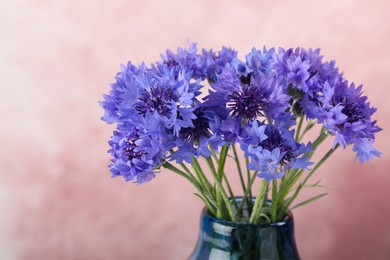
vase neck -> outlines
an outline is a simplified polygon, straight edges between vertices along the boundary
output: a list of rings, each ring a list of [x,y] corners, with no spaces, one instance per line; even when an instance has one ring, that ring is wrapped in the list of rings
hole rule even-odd
[[[222,220],[210,215],[204,210],[201,216],[200,231],[197,245],[190,259],[299,259],[294,236],[294,224],[292,215],[289,213],[284,221],[257,225],[238,223]]]

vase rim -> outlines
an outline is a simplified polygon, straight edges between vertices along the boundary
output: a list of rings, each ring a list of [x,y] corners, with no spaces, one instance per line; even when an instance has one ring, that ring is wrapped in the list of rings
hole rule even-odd
[[[268,227],[277,227],[284,226],[290,224],[293,220],[293,215],[291,211],[289,210],[283,218],[282,220],[268,223],[251,224],[249,223],[235,222],[218,218],[210,213],[207,208],[208,207],[204,206],[201,213],[202,217],[206,217],[214,221],[224,225],[230,226],[234,226],[241,225],[246,226],[248,225],[261,228]],[[234,197],[239,200],[243,198],[241,196]],[[254,199],[256,198],[251,198]]]

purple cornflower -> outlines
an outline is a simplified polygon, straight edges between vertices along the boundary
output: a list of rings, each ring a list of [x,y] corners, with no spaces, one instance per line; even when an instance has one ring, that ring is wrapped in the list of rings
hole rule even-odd
[[[306,93],[310,95],[316,90],[317,86],[317,78],[316,76],[321,66],[321,62],[322,56],[320,56],[320,50],[318,49],[314,51],[310,49],[306,50],[301,48],[284,50],[283,48],[279,48],[278,52],[274,56],[274,69],[279,79],[284,86],[286,90],[289,88],[298,90],[298,92]]]
[[[367,102],[367,97],[362,95],[362,85],[356,88],[354,84],[349,85],[348,82],[344,82],[340,87],[335,89],[335,93],[332,100],[332,105],[342,107],[341,112],[345,117],[345,121],[341,124],[333,125],[327,128],[330,132],[336,135],[335,143],[338,143],[344,147],[348,144],[353,144],[358,145],[355,147],[369,147],[361,144],[367,144],[366,139],[371,139],[370,144],[371,146],[375,137],[375,133],[382,129],[376,125],[376,121],[371,121],[371,116],[375,113],[376,109],[371,107],[369,102]],[[366,161],[362,152],[357,152],[358,156],[362,155],[361,161]],[[361,149],[356,148],[355,151],[361,151]],[[377,152],[375,155],[380,156]],[[371,148],[367,150],[372,150]]]
[[[197,44],[191,42],[188,49],[178,48],[176,54],[168,49],[165,55],[161,55],[163,60],[163,64],[171,68],[175,71],[177,71],[183,68],[192,72],[192,76],[196,79],[207,79],[211,81],[215,80],[217,74],[221,73],[221,72],[225,65],[231,62],[237,56],[237,52],[230,48],[224,47],[218,52],[214,52],[213,50],[209,50],[203,49],[201,53],[197,53]]]
[[[281,84],[286,85],[288,93],[292,96],[292,112],[298,115],[305,116],[310,119],[316,119],[332,134],[336,136],[334,146],[338,143],[345,148],[349,144],[356,144],[359,148],[363,138],[375,139],[374,134],[381,130],[371,118],[376,109],[371,107],[367,101],[367,97],[362,96],[361,87],[356,88],[354,84],[349,85],[337,68],[334,61],[330,62],[322,62],[322,56],[320,56],[319,50],[314,51],[310,50],[308,51],[299,48],[294,50],[290,49],[286,51],[281,48],[275,57],[275,68],[278,73]],[[364,157],[364,153],[358,152],[358,156]],[[361,161],[366,161],[366,158],[362,158]],[[355,151],[360,151],[356,147]]]
[[[264,46],[263,51],[252,48],[251,52],[246,55],[245,57],[247,66],[253,71],[259,70],[260,71],[266,74],[271,71],[273,70],[275,50],[272,48],[268,50],[267,50]]]
[[[205,98],[205,106],[214,109],[215,113],[223,120],[223,130],[226,131],[225,139],[234,142],[241,135],[242,125],[253,122],[256,118],[272,119],[289,107],[289,97],[283,93],[283,89],[278,84],[278,82],[271,79],[264,78],[260,74],[254,75],[249,72],[246,76],[238,71],[232,66],[226,66],[220,75],[219,73],[215,83],[210,84],[215,91],[210,91],[210,95]]]
[[[219,146],[222,146],[224,143],[221,137],[218,133],[218,129],[214,125],[218,123],[213,111],[208,110],[204,107],[198,106],[194,111],[196,118],[192,120],[193,126],[181,129],[179,136],[175,141],[175,145],[177,146],[177,150],[172,153],[171,158],[172,160],[176,160],[176,162],[180,163],[184,160],[189,163],[193,162],[192,161],[192,156],[196,157],[201,156],[207,157],[211,155],[211,149],[217,151]]]
[[[326,81],[321,85],[321,89],[311,96],[307,96],[300,102],[308,118],[316,118],[331,134],[335,135],[334,145],[339,144],[344,148],[350,144],[354,144],[354,150],[362,163],[367,161],[374,156],[380,156],[380,153],[375,150],[372,146],[375,138],[375,133],[382,129],[376,125],[376,121],[372,121],[371,116],[375,113],[376,108],[371,108],[366,96],[362,96],[362,86],[356,87],[353,83],[349,85],[347,81],[342,81],[333,76],[333,80],[329,78],[331,82]],[[364,145],[369,142],[363,140],[370,140],[370,146]],[[365,147],[368,153],[363,153]]]
[[[193,103],[196,99],[197,91],[200,87],[197,82],[193,83],[190,83],[191,77],[191,73],[187,73],[184,69],[180,71],[178,75],[175,75],[173,71],[167,68],[164,70],[160,70],[157,76],[152,69],[147,77],[139,80],[139,82],[146,79],[143,84],[139,85],[138,90],[139,96],[137,101],[133,104],[135,112],[144,118],[147,113],[152,113],[157,121],[158,121],[167,129],[172,129],[177,136],[182,127],[187,127],[192,126],[192,119],[196,117],[193,113],[194,108]]]
[[[192,120],[196,118],[193,112],[195,108],[196,97],[199,93],[200,86],[197,81],[192,81],[192,74],[183,68],[177,72],[166,65],[161,65],[148,69],[143,64],[138,68],[129,63],[127,67],[122,66],[116,78],[116,83],[112,84],[110,95],[104,95],[105,100],[101,104],[105,110],[104,121],[111,123],[118,123],[117,128],[110,143],[112,148],[110,151],[113,157],[110,167],[113,176],[121,175],[127,180],[133,180],[137,183],[142,183],[151,180],[155,175],[162,163],[166,158],[167,152],[176,145],[172,142],[183,128],[193,127]]]
[[[122,107],[126,108],[129,107],[136,102],[138,95],[138,91],[136,79],[139,76],[145,73],[145,68],[143,64],[139,67],[134,66],[131,62],[128,62],[127,66],[121,65],[119,73],[115,76],[116,83],[110,85],[111,89],[109,95],[103,94],[104,100],[98,103],[104,108],[104,115],[101,120],[111,124],[120,121],[121,113],[122,113],[121,109]]]
[[[109,167],[113,177],[122,176],[127,181],[133,181],[138,184],[147,182],[154,178],[157,172],[155,169],[162,165],[164,159],[167,152],[162,144],[159,136],[145,134],[142,130],[138,130],[137,128],[133,128],[130,132],[119,131],[115,131],[109,143],[111,147],[109,151],[113,157],[113,158]]]
[[[305,154],[311,151],[311,147],[310,143],[306,146],[295,141],[293,136],[295,132],[289,131],[284,127],[265,124],[259,124],[256,120],[251,127],[245,128],[245,137],[240,147],[245,151],[245,156],[250,158],[252,160],[247,166],[252,170],[259,171],[259,177],[264,178],[268,181],[284,176],[284,170],[295,168],[306,169],[311,164]]]

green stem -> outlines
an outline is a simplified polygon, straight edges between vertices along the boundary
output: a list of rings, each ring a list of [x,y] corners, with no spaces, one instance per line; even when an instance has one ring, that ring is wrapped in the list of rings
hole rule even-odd
[[[315,120],[310,119],[301,135],[298,137],[299,138],[295,140],[298,142],[300,142],[306,133],[313,127],[314,127],[315,123]]]
[[[180,164],[189,177],[195,180],[197,180],[200,185],[207,190],[207,193],[204,193],[205,196],[210,198],[211,197],[210,201],[214,201],[212,202],[215,203],[215,201],[213,189],[207,178],[204,174],[202,175],[203,171],[199,171],[200,166],[198,162],[197,165],[196,169],[194,169],[197,176],[199,180],[196,179],[194,175],[188,168],[184,163],[180,163]],[[192,158],[195,159],[196,161],[196,158]],[[206,185],[204,184],[207,183]]]
[[[243,176],[241,166],[237,152],[235,145],[232,145],[234,155],[234,159],[236,163],[237,168],[239,175],[241,184],[243,191],[244,193],[246,189],[246,187]]]
[[[304,170],[295,169],[291,169],[293,170],[288,171],[287,177],[284,179],[282,181],[280,185],[280,190],[282,191],[286,188],[290,189],[293,184],[296,182],[292,181],[296,179],[296,174],[303,171]],[[313,143],[312,146],[312,151],[305,155],[309,155],[309,160],[310,160],[314,153],[314,152],[319,145],[328,137],[328,135],[327,131],[323,128],[320,133],[319,135]],[[281,197],[281,199],[284,199],[284,197]]]
[[[192,165],[199,180],[203,187],[207,190],[210,195],[213,195],[213,188],[211,184],[206,176],[203,171],[197,159],[193,156],[192,157]],[[218,205],[220,205],[219,203]]]
[[[181,164],[180,162],[181,167],[184,169],[187,174],[191,174],[191,173],[187,166],[182,162]]]
[[[251,181],[251,173],[248,167],[249,162],[249,158],[247,156],[245,159],[246,164],[247,178],[248,185],[247,183],[247,188],[249,196],[247,196],[247,205],[249,210],[252,206],[252,189],[253,181],[257,174],[257,172],[256,170],[256,174],[254,174],[252,182]],[[245,197],[245,194],[244,195]]]
[[[240,162],[235,145],[232,145],[234,155],[234,159],[236,163],[237,169],[239,174],[242,190],[244,194],[246,190],[246,186],[243,175]],[[247,198],[245,197],[242,198],[242,202],[241,204],[246,202],[249,207],[252,204],[247,201]],[[242,212],[241,210],[237,210],[238,214],[242,214]],[[248,181],[249,183],[249,178]],[[250,199],[251,201],[251,198]]]
[[[217,173],[220,181],[222,180],[222,176],[224,173],[224,168],[229,147],[226,145],[224,145],[221,150],[220,157],[218,163],[218,171]]]
[[[231,221],[236,222],[237,219],[235,214],[234,213],[231,203],[219,179],[219,175],[218,177],[213,171],[212,174],[212,175],[215,181],[215,182],[217,189],[217,200],[220,196],[221,200],[221,201],[217,201],[218,205],[222,205],[222,201],[224,203],[224,206],[226,206]],[[223,217],[220,213],[217,217],[219,218],[223,218]]]
[[[291,203],[288,203],[288,199],[287,201],[285,201],[286,197],[290,192],[293,187],[296,183],[301,177],[303,173],[303,169],[292,169],[285,174],[287,175],[281,182],[279,187],[278,200],[278,204],[284,206],[280,207],[279,205],[280,210],[277,215],[279,215],[276,217],[283,217]],[[324,140],[328,137],[328,133],[326,129],[322,128],[320,133],[319,135],[313,143],[312,146],[312,151],[311,151],[305,155],[309,156],[309,160],[310,160],[314,153],[314,152],[319,145],[324,142]],[[300,190],[299,185],[296,191]],[[286,208],[286,202],[288,206]],[[298,194],[296,193],[295,197]]]
[[[265,194],[267,193],[268,187],[268,182],[264,180],[263,180],[260,188],[256,197],[256,199],[250,218],[249,223],[252,224],[256,224],[262,212],[261,211],[262,208],[264,204],[265,198]]]
[[[272,184],[272,193],[271,210],[271,219],[273,222],[277,221],[277,217],[278,201],[278,193],[277,180],[275,179],[273,179]]]
[[[228,189],[229,195],[230,195],[230,199],[235,209],[239,208],[237,203],[236,198],[233,192],[230,184],[226,175],[223,175],[223,178],[225,182]]]
[[[214,150],[214,148],[213,150],[210,146],[210,149],[215,160],[216,160],[216,161],[218,165],[219,160],[217,154]]]
[[[285,198],[298,180],[299,180],[303,172],[304,171],[302,171],[297,174],[298,169],[295,169],[288,173],[288,177],[281,182],[279,191],[278,200],[278,204],[282,206]]]
[[[296,198],[300,191],[304,186],[306,183],[310,178],[318,169],[337,149],[339,146],[339,144],[337,144],[334,149],[331,148],[321,159],[309,173],[305,178],[299,185],[295,191],[292,197],[287,200],[285,206],[284,204],[284,209],[287,210]],[[302,170],[298,172],[298,174],[302,174],[303,172],[303,170]]]
[[[301,129],[303,124],[304,118],[304,116],[301,116],[299,120],[298,127],[297,125],[297,130],[295,136],[295,140],[299,140],[298,139],[300,135]]]
[[[338,144],[333,148],[329,149],[328,151],[321,159],[316,165],[310,172],[306,177],[302,183],[304,186],[309,179],[317,170],[333,153],[337,150],[340,145]]]
[[[167,161],[163,164],[163,168],[164,167],[169,170],[187,179],[192,184],[196,187],[200,186],[196,179],[192,176],[187,174],[176,167]]]
[[[247,188],[244,193],[242,201],[240,204],[239,209],[238,207],[238,212],[241,212],[245,203],[246,201],[247,203],[247,207],[249,212],[251,210],[252,198],[252,196],[248,196],[251,191],[251,188],[253,184],[254,180],[255,180],[258,173],[258,171],[255,171],[252,177],[249,177],[248,182],[249,180]],[[249,201],[251,201],[251,202],[249,205]]]
[[[170,163],[166,161],[163,165],[163,167],[183,177],[189,181],[199,192],[199,197],[203,200],[207,207],[209,211],[214,215],[217,209],[214,205],[218,205],[213,199],[206,195],[201,185],[196,179],[196,178],[191,175],[188,175]]]
[[[223,173],[223,178],[225,182],[228,189],[228,190],[232,203],[237,210],[238,207],[237,203],[236,201],[235,196],[233,192],[230,184],[226,175],[224,174]],[[211,157],[205,157],[205,158],[210,170],[215,174],[217,174],[214,164]]]
[[[322,128],[320,134],[314,142],[313,141],[312,147],[312,151],[308,153],[310,156],[310,160],[312,156],[313,156],[314,152],[316,149],[328,136],[329,135],[326,129],[324,128]]]
[[[218,168],[216,176],[213,172],[213,177],[215,178],[215,182],[217,186],[217,191],[219,188],[219,192],[216,192],[216,200],[218,205],[224,205],[222,204],[223,200],[223,194],[221,193],[225,192],[222,185],[222,181],[224,172],[224,168],[228,151],[228,149],[229,149],[227,145],[225,145],[221,148],[220,157],[218,161]],[[220,211],[221,215],[217,216],[219,218],[223,218],[222,213]]]

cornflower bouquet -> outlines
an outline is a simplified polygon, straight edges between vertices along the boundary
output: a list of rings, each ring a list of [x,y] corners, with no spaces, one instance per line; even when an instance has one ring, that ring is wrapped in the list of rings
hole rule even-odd
[[[176,53],[168,50],[159,61],[148,67],[143,62],[138,66],[132,64],[122,65],[109,93],[100,104],[105,110],[103,120],[108,123],[117,123],[116,129],[109,142],[112,159],[109,167],[113,177],[121,176],[126,180],[140,184],[150,181],[158,174],[161,166],[187,179],[197,190],[196,194],[205,204],[209,213],[221,219],[252,224],[282,220],[288,210],[320,198],[323,194],[293,205],[298,194],[305,186],[318,186],[318,182],[311,185],[306,184],[309,179],[337,148],[352,145],[358,159],[363,163],[381,155],[373,146],[376,132],[381,130],[371,118],[375,111],[362,93],[362,86],[357,87],[343,78],[334,61],[324,62],[319,50],[293,49],[252,49],[243,60],[239,59],[235,50],[224,47],[219,51],[203,50],[198,54],[196,44],[190,43],[188,49],[178,48]],[[318,162],[311,161],[313,154],[329,135],[334,138],[333,144]],[[228,178],[237,173],[243,188],[240,201],[232,190]],[[318,129],[315,125],[321,125],[317,138],[310,142],[303,143],[303,137],[311,130]],[[236,173],[224,168],[226,161],[230,157],[237,163]],[[242,167],[237,148],[243,151],[246,167]],[[201,167],[200,158],[210,167],[207,172]],[[258,190],[257,195],[253,194],[254,187]]]

